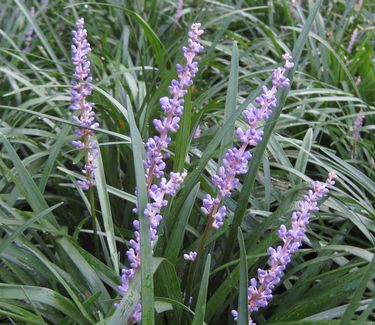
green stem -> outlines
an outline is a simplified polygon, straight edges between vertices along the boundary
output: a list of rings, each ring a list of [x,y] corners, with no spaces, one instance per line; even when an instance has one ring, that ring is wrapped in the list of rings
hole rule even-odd
[[[92,187],[90,187],[88,191],[90,206],[91,208],[92,224],[94,235],[94,242],[95,252],[95,256],[99,258],[99,247],[97,230],[96,223],[97,219],[96,218],[95,201],[94,192],[94,188]]]
[[[213,228],[212,225],[212,218],[209,216],[204,232],[202,236],[197,250],[197,254],[196,258],[191,264],[189,269],[186,288],[185,293],[184,301],[185,305],[189,305],[189,302],[193,287],[193,285],[195,278],[195,274],[197,266],[206,246],[209,236]]]

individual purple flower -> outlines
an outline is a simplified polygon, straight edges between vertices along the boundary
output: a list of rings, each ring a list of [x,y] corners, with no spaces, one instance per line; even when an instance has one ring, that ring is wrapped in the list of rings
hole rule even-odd
[[[183,8],[183,4],[184,4],[183,0],[178,0],[178,2],[175,15],[174,18],[175,23],[177,24],[179,21],[182,15]]]
[[[32,41],[34,37],[34,30],[32,26],[30,26],[25,35],[25,46],[24,51],[26,52],[30,51]],[[36,7],[32,6],[30,12],[30,16],[33,17],[35,16],[35,8]]]
[[[95,133],[93,129],[99,128],[99,124],[95,120],[95,114],[93,110],[94,104],[87,101],[86,98],[91,95],[92,91],[90,69],[90,61],[88,61],[87,56],[91,51],[90,45],[87,40],[87,32],[84,28],[84,19],[80,18],[76,23],[76,30],[73,30],[73,43],[71,47],[72,51],[72,61],[75,66],[75,71],[73,75],[74,81],[72,81],[71,102],[70,109],[79,113],[79,116],[74,115],[72,119],[80,128],[75,133],[78,139],[71,142],[75,148],[84,150],[85,154],[85,164],[82,171],[86,178],[84,181],[77,181],[81,188],[85,190],[95,186],[95,182],[94,171],[96,167],[94,164],[94,160],[98,153],[98,142],[92,139]]]
[[[132,322],[137,324],[138,322],[139,324],[142,318],[142,305],[139,303],[138,303],[135,308],[132,314],[131,319]]]
[[[193,139],[197,139],[201,137],[202,131],[202,129],[198,126],[195,130],[193,135]]]
[[[353,138],[355,142],[359,141],[361,138],[360,133],[360,129],[362,128],[364,120],[363,110],[361,109],[355,120],[353,127]]]
[[[358,37],[358,29],[356,28],[353,32],[349,43],[347,49],[348,52],[351,53],[352,53],[353,47]]]
[[[157,239],[157,233],[158,227],[162,219],[161,209],[168,204],[166,197],[167,195],[174,196],[182,183],[186,176],[186,172],[171,172],[168,177],[165,177],[164,170],[166,166],[165,160],[170,156],[165,152],[171,140],[169,132],[174,133],[178,131],[180,118],[183,112],[184,95],[187,93],[187,87],[191,86],[194,78],[198,71],[198,64],[194,59],[197,54],[203,50],[203,46],[199,43],[199,37],[203,32],[200,28],[200,24],[196,23],[191,26],[189,34],[188,46],[182,48],[186,62],[185,66],[177,64],[177,70],[178,80],[172,80],[169,87],[170,97],[162,97],[160,100],[160,106],[165,115],[161,120],[155,118],[153,122],[155,129],[160,135],[149,138],[145,144],[146,150],[146,156],[144,162],[146,169],[146,173],[145,177],[149,200],[143,213],[150,221],[150,234],[151,246],[153,247]],[[134,233],[134,239],[129,241],[129,248],[126,253],[130,267],[122,269],[122,283],[119,287],[120,293],[125,294],[129,287],[129,282],[135,275],[136,271],[140,265],[140,248],[139,221],[137,220],[132,223],[136,230]],[[138,323],[141,319],[141,304],[138,304],[133,312],[132,320]],[[194,252],[190,252],[189,258],[194,258]],[[132,211],[138,212],[138,207]]]
[[[184,259],[184,260],[189,261],[195,261],[195,260],[197,256],[197,252],[193,251],[191,251],[187,254],[185,254],[183,255]]]
[[[283,244],[275,248],[271,247],[268,248],[268,253],[270,256],[268,263],[270,266],[268,270],[258,269],[257,274],[257,279],[252,277],[248,291],[248,302],[249,324],[255,324],[251,318],[251,314],[261,308],[267,306],[272,297],[272,291],[280,281],[286,267],[290,262],[292,257],[301,246],[307,230],[307,226],[310,220],[311,214],[319,210],[317,203],[319,199],[323,198],[328,192],[328,188],[335,184],[336,174],[333,172],[329,172],[328,177],[325,183],[317,181],[312,182],[312,189],[305,195],[303,201],[298,203],[299,210],[292,213],[291,222],[291,228],[288,230],[285,225],[281,225],[278,232],[278,236],[282,240]],[[238,313],[234,309],[231,314],[237,319]]]
[[[262,139],[263,134],[262,130],[257,129],[260,123],[268,119],[272,113],[272,109],[276,107],[277,102],[276,93],[280,88],[289,86],[290,82],[285,73],[294,66],[291,55],[287,53],[282,56],[285,61],[283,68],[279,67],[272,73],[272,88],[269,89],[265,86],[262,87],[262,94],[256,98],[256,102],[260,108],[250,107],[243,112],[243,116],[249,127],[246,131],[238,127],[235,132],[240,141],[241,145],[227,150],[225,154],[221,165],[218,169],[217,173],[212,176],[212,182],[218,190],[217,194],[214,198],[207,194],[203,200],[203,205],[200,210],[208,216],[213,228],[221,228],[224,224],[224,218],[226,214],[226,210],[225,206],[220,206],[223,198],[231,196],[234,189],[236,189],[239,183],[238,175],[246,174],[248,169],[248,162],[252,156],[249,149],[256,146]]]

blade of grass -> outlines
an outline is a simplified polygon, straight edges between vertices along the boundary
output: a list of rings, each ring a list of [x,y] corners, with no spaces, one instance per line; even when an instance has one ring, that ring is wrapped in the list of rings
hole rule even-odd
[[[240,280],[239,285],[238,308],[238,325],[247,325],[248,323],[248,277],[247,273],[248,273],[246,254],[246,250],[243,236],[242,232],[240,228],[238,228],[238,239],[240,250]]]
[[[67,125],[65,125],[59,134],[55,143],[51,148],[49,151],[49,154],[48,159],[45,165],[43,173],[39,183],[39,189],[41,193],[44,193],[45,188],[47,184],[48,180],[54,166],[56,158],[60,152],[63,145],[66,140],[67,135],[70,133],[71,127]]]
[[[202,278],[196,306],[195,313],[192,323],[192,325],[202,325],[204,322],[205,315],[206,309],[206,301],[208,285],[210,267],[211,265],[211,256],[209,253],[205,264],[204,272]]]
[[[139,131],[136,125],[132,109],[129,98],[127,96],[127,107],[129,122],[129,127],[130,131],[134,165],[137,190],[137,200],[138,216],[140,223],[141,267],[140,265],[141,279],[142,317],[142,323],[145,325],[154,325],[154,292],[153,283],[152,260],[152,251],[150,235],[150,222],[149,218],[145,218],[143,214],[148,200],[147,194],[144,165],[143,166],[144,149],[143,142]]]
[[[236,109],[236,102],[238,90],[238,78],[239,60],[239,56],[238,51],[237,42],[233,42],[233,46],[232,50],[230,72],[228,86],[225,105],[223,122],[225,125],[228,121],[229,117],[233,114]],[[223,151],[225,147],[230,146],[233,142],[234,135],[232,129],[235,125],[233,123],[232,127],[224,136],[221,143],[221,150],[222,152],[219,158],[220,163],[223,158],[225,153]]]
[[[21,226],[16,229],[10,236],[1,242],[0,247],[0,255],[4,252],[11,243],[19,236],[31,225],[35,222],[47,215],[52,211],[63,204],[63,202],[61,202],[39,213],[35,216],[27,221]]]
[[[367,269],[362,278],[359,285],[358,286],[352,297],[348,306],[345,311],[344,315],[343,315],[341,320],[340,325],[349,325],[354,317],[357,308],[365,290],[368,285],[370,280],[371,280],[375,267],[375,254],[373,254],[373,257],[370,263],[367,267]]]
[[[313,137],[313,132],[311,128],[310,127],[306,133],[299,152],[297,158],[295,165],[295,169],[304,174],[305,172],[309,157],[309,154],[311,149]],[[296,177],[293,177],[295,182],[297,182],[298,181]]]
[[[99,167],[95,169],[95,173],[96,187],[99,199],[101,209],[101,213],[102,217],[108,245],[113,268],[117,274],[119,270],[118,253],[116,248],[116,244],[114,228],[112,215],[107,186],[105,176],[103,163],[100,150],[98,150],[98,155],[95,160],[95,164]]]
[[[183,169],[186,157],[188,153],[188,149],[191,138],[190,139],[190,135],[192,114],[191,89],[189,89],[187,94],[184,99],[184,109],[179,129],[176,136],[176,145],[175,150],[174,165],[173,170],[177,171],[181,171]]]
[[[20,189],[24,194],[34,211],[39,213],[48,209],[48,206],[37,186],[28,171],[19,157],[13,147],[4,135],[0,132],[0,140],[3,142],[4,146],[8,153],[10,158],[11,159],[18,174],[19,179],[23,187]],[[53,215],[49,213],[46,218],[53,226],[57,227],[57,223]]]
[[[171,232],[171,235],[167,242],[167,246],[164,255],[164,257],[170,261],[174,264],[175,263],[182,246],[184,237],[190,214],[194,205],[195,200],[198,193],[200,184],[197,183],[188,196],[185,201],[179,214],[175,224]]]
[[[1,298],[7,300],[18,300],[31,301],[40,303],[48,305],[58,310],[67,315],[72,319],[80,324],[91,324],[88,320],[84,318],[80,311],[72,304],[70,300],[56,292],[50,289],[41,287],[26,286],[18,285],[13,285],[0,283]]]

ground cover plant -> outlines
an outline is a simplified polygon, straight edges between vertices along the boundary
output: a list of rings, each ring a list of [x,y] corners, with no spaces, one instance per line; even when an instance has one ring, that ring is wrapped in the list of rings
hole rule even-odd
[[[0,5],[0,293],[0,323],[17,324],[371,324],[374,320],[374,230],[375,158],[374,139],[374,6],[371,1],[346,0],[194,1],[98,1],[94,2],[3,0]]]

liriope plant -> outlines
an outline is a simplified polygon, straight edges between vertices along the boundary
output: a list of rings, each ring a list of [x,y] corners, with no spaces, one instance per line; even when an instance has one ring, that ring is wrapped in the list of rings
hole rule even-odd
[[[372,134],[373,108],[369,93],[362,90],[371,85],[366,21],[370,21],[369,6],[358,1],[345,11],[342,3],[322,5],[329,19],[322,15],[312,24],[321,0],[313,4],[302,1],[273,2],[270,7],[220,2],[126,2],[126,7],[112,3],[63,4],[55,1],[30,2],[15,0],[0,9],[1,29],[1,65],[0,156],[0,322],[27,324],[133,324],[237,324],[299,323],[336,324],[353,320],[362,325],[372,317],[373,231],[373,203],[374,183]],[[182,53],[187,64],[174,68],[186,22],[200,20],[205,29],[204,40],[199,24],[192,25],[188,42]],[[320,179],[331,169],[338,173],[339,187],[328,196],[328,188],[333,185],[335,173],[330,172],[326,183],[315,182],[300,202],[296,204],[311,179]],[[86,18],[76,20],[73,37],[73,62],[69,59],[70,27],[67,23],[78,13]],[[149,243],[148,265],[142,263],[141,241]],[[360,33],[351,50],[347,49],[353,30],[358,27]],[[138,219],[131,212],[137,200],[146,199],[145,205],[135,209]],[[140,187],[132,194],[139,179],[145,184],[145,197]],[[67,70],[75,68],[72,85]],[[238,245],[229,238],[239,232]],[[149,224],[145,237],[140,224]],[[285,65],[277,67],[284,52]],[[93,226],[87,226],[90,215],[93,220]],[[137,181],[134,171],[142,173]],[[144,300],[144,292],[153,292]],[[232,38],[239,44],[231,47]]]

